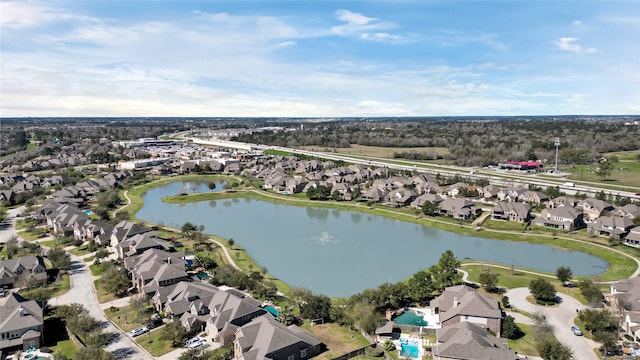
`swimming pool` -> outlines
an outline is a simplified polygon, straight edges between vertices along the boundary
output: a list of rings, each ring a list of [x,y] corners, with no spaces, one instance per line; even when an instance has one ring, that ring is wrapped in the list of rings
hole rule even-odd
[[[278,317],[279,312],[275,307],[271,306],[265,306],[264,309],[268,311],[270,313],[276,318]]]
[[[420,326],[427,326],[428,322],[424,321],[423,316],[416,314],[416,310],[407,310],[393,320],[397,324],[411,325]]]
[[[419,358],[419,346],[417,342],[409,342],[405,339],[401,339],[400,344],[401,345],[400,356],[404,356],[404,357],[408,356],[412,358]]]

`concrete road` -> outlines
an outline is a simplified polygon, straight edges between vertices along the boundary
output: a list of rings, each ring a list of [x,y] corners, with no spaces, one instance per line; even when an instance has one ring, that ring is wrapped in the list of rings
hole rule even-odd
[[[17,215],[22,213],[24,206],[20,206],[20,207],[12,209],[7,210],[7,215],[5,219],[0,223],[0,243],[4,243],[11,239],[15,235],[17,234],[15,228],[15,223],[17,219]]]
[[[517,308],[532,313],[540,313],[545,315],[547,321],[554,329],[554,334],[560,342],[570,347],[574,354],[574,359],[585,360],[599,360],[599,357],[594,353],[593,349],[599,347],[599,344],[582,336],[576,336],[572,333],[571,328],[577,315],[576,308],[581,310],[586,307],[581,304],[574,298],[564,293],[556,294],[563,300],[559,305],[552,307],[548,307],[532,304],[525,299],[530,293],[528,288],[517,288],[508,290],[506,294],[509,298],[510,303]]]

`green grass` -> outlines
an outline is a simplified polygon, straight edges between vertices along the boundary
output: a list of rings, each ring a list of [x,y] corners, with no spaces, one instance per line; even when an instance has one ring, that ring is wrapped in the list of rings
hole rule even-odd
[[[103,273],[104,269],[104,267],[102,263],[100,264],[93,264],[89,266],[91,272],[93,276],[99,276]]]
[[[90,256],[88,257],[83,259],[83,262],[88,262],[86,263],[93,262],[95,258],[94,256]]]
[[[508,340],[507,344],[509,348],[514,350],[520,354],[524,354],[532,356],[537,356],[538,352],[535,347],[535,343],[533,338],[531,326],[523,324],[517,324],[518,326],[525,334],[522,338],[515,340]]]
[[[329,350],[313,359],[331,359],[367,345],[370,343],[358,332],[334,323],[330,323],[321,325],[310,326],[309,322],[305,321],[301,327],[312,334],[326,345]]]
[[[134,340],[143,347],[156,358],[177,349],[172,347],[171,341],[165,340],[160,339],[162,330],[161,329],[139,336]]]
[[[56,282],[53,286],[53,290],[52,295],[53,297],[61,295],[69,291],[70,287],[70,278],[68,274],[63,272],[62,276],[62,280],[57,283]]]
[[[119,299],[114,295],[105,291],[101,286],[100,279],[96,279],[95,281],[94,279],[94,286],[96,290],[97,296],[99,303],[104,303],[112,301]]]
[[[87,247],[87,245],[84,245],[78,248],[79,247],[76,247],[74,248],[69,250],[68,252],[77,256],[81,256],[90,253],[90,252]]]
[[[56,345],[49,347],[52,351],[54,353],[60,353],[66,356],[70,359],[73,359],[75,354],[78,349],[77,345],[71,340],[65,340],[61,341],[58,341]]]
[[[608,187],[619,186],[618,190],[624,190],[634,192],[640,187],[640,162],[637,158],[639,151],[630,151],[628,152],[620,152],[605,154],[605,156],[609,156],[613,155],[618,156],[619,161],[613,163],[613,169],[610,176],[604,180],[599,176],[595,172],[598,166],[597,164],[579,165],[563,170],[571,173],[569,179],[579,181],[598,183]]]
[[[148,312],[146,313],[150,316],[139,318],[134,308],[131,304],[123,307],[115,307],[109,308],[104,310],[104,314],[114,323],[123,330],[127,332],[140,327],[145,324],[149,322],[151,313],[150,311],[153,309],[151,305],[147,306]]]

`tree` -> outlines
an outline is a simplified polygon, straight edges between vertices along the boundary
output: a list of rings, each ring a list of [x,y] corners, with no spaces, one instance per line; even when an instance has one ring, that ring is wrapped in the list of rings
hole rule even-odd
[[[537,161],[538,159],[537,154],[536,156],[535,151],[533,148],[529,148],[525,153],[525,159],[531,161]]]
[[[512,340],[521,338],[525,333],[519,328],[515,322],[515,319],[511,315],[507,315],[503,320],[502,325],[501,336]]]
[[[552,282],[542,278],[538,278],[531,281],[529,285],[529,289],[531,293],[537,300],[548,301],[555,301],[556,292],[555,287],[550,283]]]
[[[211,269],[216,267],[216,264],[213,258],[199,255],[196,255],[194,259],[194,265],[197,267],[202,267],[206,269]]]
[[[613,163],[609,161],[605,160],[601,161],[597,170],[596,171],[596,175],[601,176],[603,180],[607,180],[606,179],[611,173],[613,169]]]
[[[578,287],[581,291],[582,294],[585,298],[589,304],[594,304],[603,300],[604,300],[604,296],[596,284],[591,280],[585,280],[578,283]]]
[[[209,182],[208,187],[209,189],[213,191],[214,190],[216,189],[216,183],[214,182]]]
[[[57,246],[50,249],[47,253],[48,258],[51,262],[53,268],[60,270],[66,269],[70,266],[71,260],[69,254],[61,247]]]
[[[489,271],[482,271],[479,275],[479,281],[483,288],[485,288],[487,291],[492,292],[496,290],[498,281],[498,274],[494,273],[492,273]]]
[[[416,302],[421,304],[425,304],[432,299],[433,295],[432,294],[435,289],[433,284],[432,277],[431,273],[427,270],[421,270],[409,278],[407,282],[409,289],[409,294],[412,300]]]
[[[105,351],[98,346],[93,345],[91,346],[87,346],[83,348],[79,348],[75,354],[74,359],[77,360],[115,360],[115,356],[111,353]]]
[[[124,293],[129,287],[131,283],[124,268],[120,268],[116,266],[113,266],[106,270],[103,274],[100,280],[101,284],[106,291],[114,294],[118,296]]]
[[[572,271],[570,267],[561,266],[559,267],[558,267],[556,271],[556,278],[564,284],[572,279]]]
[[[167,323],[162,329],[160,335],[160,339],[164,340],[168,340],[172,342],[172,346],[175,347],[183,346],[189,334],[184,326],[178,321],[173,321]]]
[[[436,215],[438,207],[436,203],[426,200],[423,204],[421,208],[422,211],[425,215],[432,216]]]
[[[610,311],[595,309],[585,309],[579,313],[579,318],[583,323],[586,329],[593,333],[600,332],[616,332],[616,324],[615,320],[611,315]]]
[[[460,262],[456,258],[454,254],[451,250],[446,250],[441,256],[438,263],[432,266],[429,270],[432,276],[434,285],[436,289],[442,291],[447,287],[457,285],[462,283],[462,273],[457,272],[457,268],[460,266]]]
[[[181,354],[178,358],[178,360],[208,360],[210,355],[211,355],[211,351],[206,351],[202,349],[191,349]]]
[[[501,299],[502,307],[506,309],[506,308],[510,308],[511,306],[509,299],[509,297],[505,295],[504,297],[503,295]]]
[[[308,319],[322,319],[327,320],[330,318],[331,304],[331,300],[328,296],[324,295],[313,295],[300,307],[301,316]]]

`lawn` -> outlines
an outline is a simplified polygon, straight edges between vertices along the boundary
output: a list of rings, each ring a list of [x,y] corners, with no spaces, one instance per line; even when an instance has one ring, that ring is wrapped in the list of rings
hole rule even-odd
[[[82,246],[74,248],[68,251],[70,253],[77,256],[81,256],[90,253],[89,249],[88,251],[88,247],[86,244]]]
[[[610,175],[604,180],[595,173],[597,169],[597,164],[579,165],[563,170],[571,173],[569,179],[578,181],[593,182],[600,183],[606,186],[616,185],[621,187],[619,190],[638,192],[637,190],[640,186],[640,162],[638,158],[640,151],[627,151],[604,154],[605,157],[614,156],[618,156],[618,162],[613,163],[613,169]],[[627,187],[635,187],[635,189]]]
[[[97,279],[95,280],[94,281],[94,286],[96,290],[97,296],[99,303],[103,303],[119,299],[114,294],[108,293],[102,288],[100,283],[101,279]]]
[[[517,353],[522,354],[537,356],[538,352],[535,347],[535,343],[533,338],[531,326],[523,324],[517,324],[520,329],[525,333],[525,336],[517,340],[507,340],[508,347],[516,351]]]
[[[176,349],[172,345],[170,340],[164,340],[160,339],[161,335],[161,330],[157,330],[140,336],[134,340],[143,347],[150,353],[155,357],[161,356],[170,352]]]
[[[327,345],[328,351],[315,358],[318,359],[331,359],[362,347],[369,345],[369,342],[358,332],[334,323],[323,324],[311,326],[309,322],[305,321],[301,327],[312,334],[326,345]]]
[[[140,318],[132,305],[128,305],[123,307],[112,307],[104,310],[105,315],[114,323],[119,327],[126,332],[128,332],[136,328],[138,328],[148,323],[149,322],[152,311],[146,311],[145,314],[147,315]],[[153,306],[149,306],[147,309],[153,310]]]

